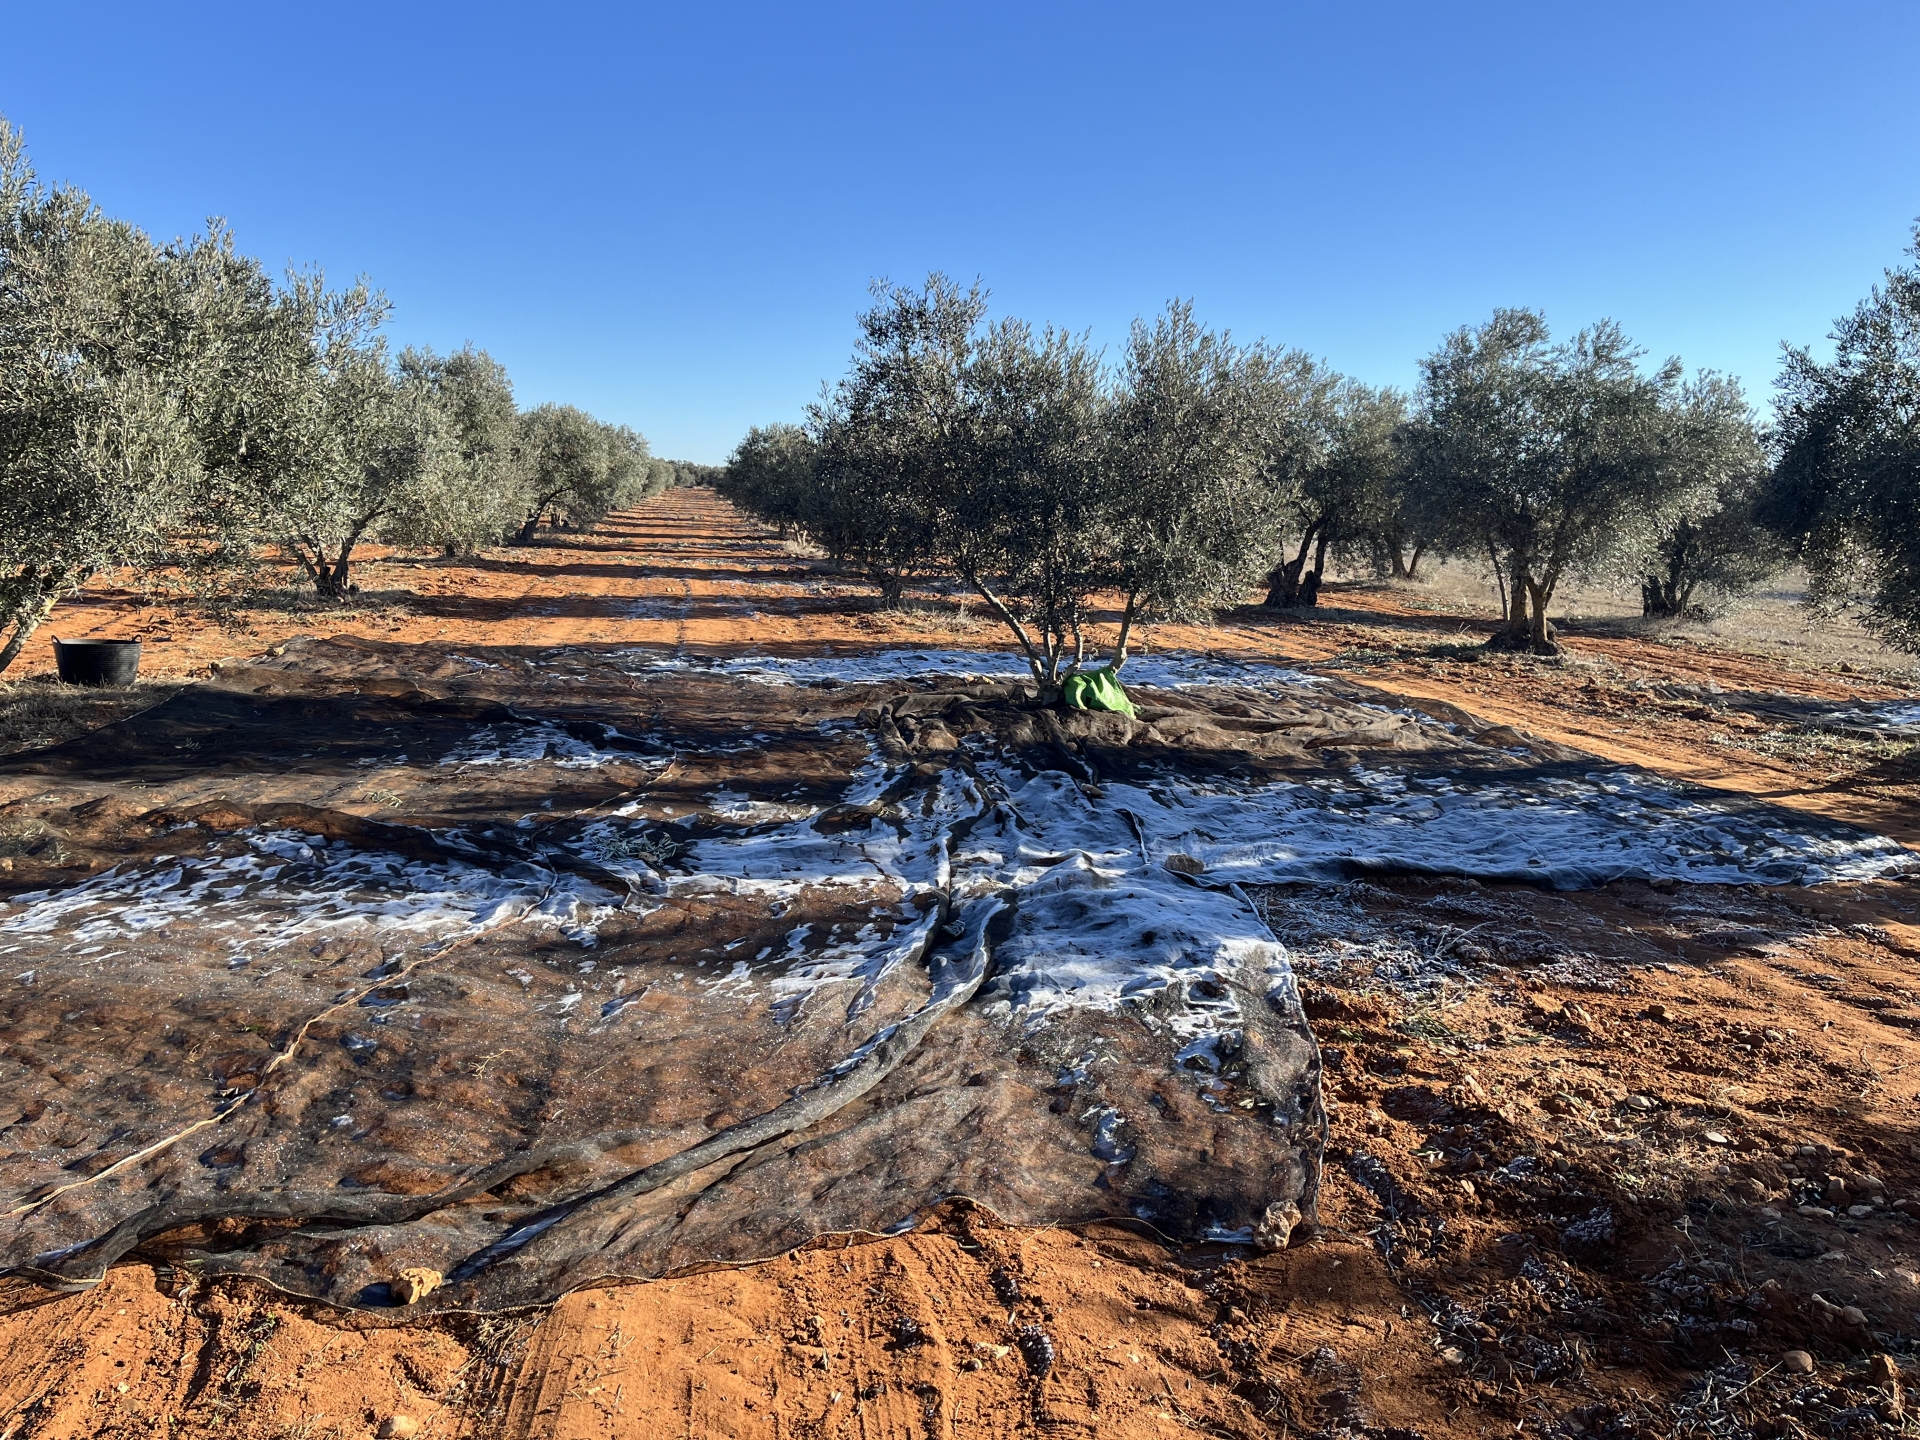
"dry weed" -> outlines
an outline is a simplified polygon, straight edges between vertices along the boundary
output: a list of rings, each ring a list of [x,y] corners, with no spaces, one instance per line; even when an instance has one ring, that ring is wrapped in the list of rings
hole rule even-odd
[[[0,684],[0,755],[52,746],[118,721],[171,697],[183,686],[175,681],[139,681],[128,687],[87,687],[62,684],[50,677],[38,677],[11,684]]]

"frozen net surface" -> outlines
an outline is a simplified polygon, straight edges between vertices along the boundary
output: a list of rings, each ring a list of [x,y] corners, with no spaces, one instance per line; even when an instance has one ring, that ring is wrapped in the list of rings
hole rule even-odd
[[[1872,703],[1826,712],[1816,722],[1820,727],[1878,735],[1897,740],[1920,740],[1920,698]]]
[[[1268,787],[1202,788],[1174,783],[1114,788],[1114,796],[1156,856],[1189,855],[1220,881],[1269,884],[1342,878],[1366,871],[1450,875],[1579,889],[1627,878],[1713,884],[1804,884],[1880,878],[1914,871],[1920,858],[1884,837],[1770,807],[1746,805],[1620,768],[1579,774],[1540,773],[1521,780],[1410,774],[1357,767],[1348,774]]]
[[[1128,771],[1118,717],[1081,717],[1097,783],[983,723],[935,751],[869,723],[871,698],[664,666],[545,664],[319,645],[30,762],[12,793],[75,852],[0,909],[12,994],[3,1040],[24,1064],[0,1076],[0,1100],[25,1116],[0,1171],[5,1262],[46,1279],[84,1280],[120,1253],[256,1274],[297,1293],[379,1308],[399,1268],[422,1265],[459,1278],[429,1303],[484,1308],[546,1298],[589,1280],[769,1254],[827,1231],[894,1229],[945,1196],[968,1195],[1023,1223],[1126,1217],[1177,1235],[1274,1241],[1314,1208],[1319,1154],[1318,1062],[1284,950],[1237,886],[1395,869],[1579,887],[1621,876],[1788,884],[1889,873],[1912,858],[1877,838],[1761,806],[1728,804],[1624,772],[1573,770],[1433,728],[1404,750],[1342,751],[1261,780],[1202,780],[1173,771],[1162,748]],[[636,1183],[743,1130],[754,1143],[655,1184]],[[1293,687],[1287,703],[1329,711],[1328,734],[1365,735],[1319,687]],[[269,763],[290,712],[301,717],[305,758]],[[380,823],[346,812],[373,767]],[[1203,664],[1166,684],[1230,685]],[[930,651],[884,661],[919,675]]]
[[[880,650],[804,657],[748,656],[713,658],[648,650],[625,651],[618,659],[636,674],[677,670],[728,676],[763,684],[807,685],[830,681],[852,684],[936,677],[945,682],[967,680],[1028,681],[1032,673],[1018,652],[899,647]],[[1179,654],[1135,656],[1122,669],[1126,684],[1165,688],[1236,686],[1252,688],[1284,688],[1315,684],[1315,678],[1284,666]]]

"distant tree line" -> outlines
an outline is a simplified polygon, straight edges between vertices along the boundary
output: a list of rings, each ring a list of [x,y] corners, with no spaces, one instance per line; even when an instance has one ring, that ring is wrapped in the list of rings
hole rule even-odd
[[[505,370],[482,350],[390,352],[379,330],[389,307],[363,283],[332,291],[317,273],[295,273],[278,283],[216,223],[205,236],[163,244],[102,213],[82,191],[37,182],[16,129],[0,119],[0,624],[2,670],[59,600],[106,571],[181,566],[213,588],[242,586],[262,555],[284,553],[323,598],[349,594],[355,553],[365,541],[454,554],[509,540],[531,541],[542,527],[590,527],[611,509],[680,482],[691,467],[653,459],[640,435],[561,404],[519,409]]]

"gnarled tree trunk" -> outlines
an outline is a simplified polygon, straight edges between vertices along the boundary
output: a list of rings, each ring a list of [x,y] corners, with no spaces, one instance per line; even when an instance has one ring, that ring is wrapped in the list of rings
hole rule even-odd
[[[1547,616],[1547,609],[1552,591],[1551,585],[1545,582],[1535,582],[1530,580],[1526,588],[1533,604],[1529,631],[1529,646],[1533,653],[1543,655],[1559,654],[1560,649]]]
[[[1693,582],[1686,577],[1686,555],[1677,550],[1667,557],[1664,572],[1644,576],[1642,581],[1643,617],[1674,618],[1685,614],[1690,605]]]
[[[1268,578],[1268,592],[1263,604],[1266,608],[1294,608],[1300,604],[1302,579],[1308,555],[1321,528],[1317,521],[1304,533],[1298,554],[1270,572]]]
[[[1487,642],[1490,648],[1543,655],[1555,655],[1561,652],[1553,628],[1547,618],[1547,610],[1555,585],[1554,579],[1535,579],[1528,557],[1514,555],[1509,564],[1504,596],[1506,616],[1502,628]],[[1497,578],[1502,573],[1496,553],[1493,558]]]
[[[1325,563],[1330,541],[1330,530],[1322,530],[1317,542],[1313,567],[1302,579],[1298,590],[1297,603],[1303,607],[1317,607],[1319,592],[1324,579]]]

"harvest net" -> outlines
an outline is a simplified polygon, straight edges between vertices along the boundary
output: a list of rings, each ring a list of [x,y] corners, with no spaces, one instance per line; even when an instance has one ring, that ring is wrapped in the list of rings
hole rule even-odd
[[[486,1309],[547,1300],[581,1284],[768,1256],[830,1233],[900,1231],[957,1196],[1020,1224],[1122,1220],[1173,1237],[1277,1246],[1313,1221],[1322,1135],[1319,1062],[1283,945],[1240,888],[1397,871],[1581,888],[1621,877],[1784,884],[1895,873],[1913,858],[1888,842],[1834,824],[1688,792],[1579,756],[1271,667],[1161,660],[1128,668],[1141,716],[1043,710],[999,656],[921,653],[719,661],[641,652],[463,653],[339,640],[296,644],[89,737],[0,766],[0,829],[16,843],[0,925],[10,1152],[0,1160],[0,1264],[36,1286],[84,1285],[127,1256],[235,1274],[345,1306]],[[425,1295],[402,1272],[445,1277]]]

